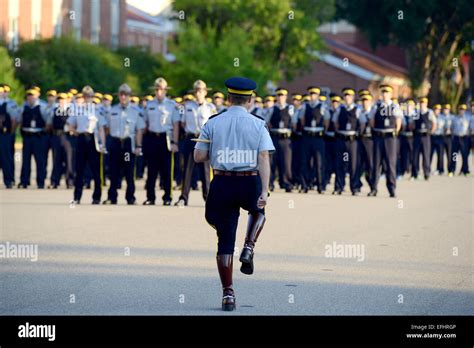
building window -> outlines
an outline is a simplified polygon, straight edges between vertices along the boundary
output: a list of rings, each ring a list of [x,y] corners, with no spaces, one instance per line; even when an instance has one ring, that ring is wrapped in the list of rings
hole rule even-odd
[[[100,1],[98,0],[91,0],[91,38],[90,40],[92,44],[97,44],[99,43],[100,31]]]
[[[111,40],[110,44],[112,49],[116,49],[119,45],[119,39],[120,17],[120,0],[111,0],[110,4],[111,4],[110,14],[111,24]]]

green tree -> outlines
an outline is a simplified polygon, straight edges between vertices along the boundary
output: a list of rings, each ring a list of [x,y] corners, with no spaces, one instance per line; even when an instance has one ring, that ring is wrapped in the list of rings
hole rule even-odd
[[[362,0],[358,1],[344,0],[336,0],[337,17],[347,19],[363,31],[366,35],[373,48],[393,43],[405,48],[409,65],[411,85],[419,95],[430,85],[430,97],[436,100],[445,100],[456,105],[466,87],[465,80],[465,72],[461,67],[460,58],[461,54],[472,52],[468,44],[474,36],[474,8],[471,2],[466,0],[449,1],[435,0],[414,1],[402,0],[388,0],[384,1]],[[455,73],[461,73],[463,78],[457,82],[452,78]]]
[[[313,51],[322,49],[324,45],[316,30],[321,21],[329,19],[334,14],[334,0],[301,0],[297,1],[283,0],[214,0],[199,2],[192,0],[175,0],[174,8],[181,17],[180,26],[192,25],[193,18],[205,36],[212,30],[214,34],[211,39],[218,41],[227,40],[227,36],[237,31],[241,33],[245,31],[245,40],[240,49],[251,47],[254,65],[260,70],[267,66],[272,67],[272,73],[262,77],[263,80],[268,79],[278,80],[283,77],[291,79],[296,72],[308,68],[310,61],[315,59]],[[189,42],[178,41],[178,45],[188,45]],[[212,65],[213,61],[207,63]]]
[[[11,88],[10,97],[18,103],[23,99],[24,94],[24,90],[20,82],[15,77],[15,70],[13,60],[9,55],[7,50],[4,46],[0,46],[0,83],[8,84]]]
[[[106,92],[115,92],[121,83],[126,82],[134,89],[139,89],[137,78],[128,69],[124,68],[124,62],[120,56],[104,48],[83,41],[79,42],[67,37],[53,39],[30,41],[23,43],[14,56],[20,59],[21,65],[16,71],[16,75],[25,86],[32,85],[39,85],[43,90],[52,89],[64,90],[74,87],[79,89],[88,84],[96,90]]]

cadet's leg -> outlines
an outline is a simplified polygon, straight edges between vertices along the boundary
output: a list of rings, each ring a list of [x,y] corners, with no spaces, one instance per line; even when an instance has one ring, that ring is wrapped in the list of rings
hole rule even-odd
[[[91,172],[94,182],[93,201],[99,202],[101,198],[102,185],[101,170],[101,158],[102,154],[98,153],[96,150],[94,140],[92,137],[87,144],[88,150],[88,154],[87,154]]]
[[[413,146],[413,153],[412,172],[412,177],[417,178],[419,170],[420,152],[421,144],[421,140],[419,135],[415,135],[414,137]]]
[[[394,137],[385,137],[384,142],[384,150],[386,162],[387,169],[386,174],[386,184],[391,197],[395,197],[396,181],[396,143],[397,139]]]
[[[75,189],[74,190],[74,200],[80,201],[82,195],[84,180],[84,172],[86,164],[87,155],[86,152],[86,147],[85,138],[82,134],[77,138],[76,155],[76,162],[75,160],[76,168],[76,174],[74,182]]]
[[[194,147],[195,143],[193,143],[190,139],[186,137],[184,147],[184,154],[186,166],[185,166],[183,182],[182,187],[182,191],[180,199],[184,200],[185,204],[187,204],[189,197],[189,193],[191,188],[191,184],[193,173],[195,163],[193,157]]]
[[[206,201],[209,190],[210,184],[210,161],[206,161],[206,162],[201,163],[201,168],[202,188],[202,193],[204,201]]]
[[[37,171],[36,179],[38,188],[44,188],[44,184],[46,177],[46,170],[48,150],[48,135],[39,135],[34,137],[33,153],[34,155],[36,166],[36,173]]]
[[[126,149],[129,155],[128,160],[123,160],[123,164],[125,177],[127,185],[125,198],[128,204],[134,204],[136,200],[135,197],[135,177],[134,179],[135,171],[135,164],[136,158],[132,151],[131,147],[131,143],[129,140],[126,145]]]
[[[257,208],[257,202],[262,190],[259,176],[242,177],[238,185],[239,201],[239,205],[244,209],[248,211],[248,220],[246,236],[244,246],[239,260],[242,264],[240,269],[243,274],[253,274],[254,268],[253,260],[254,254],[254,248],[258,238],[265,224],[265,214],[264,209]]]
[[[165,137],[160,137],[159,140],[160,147],[159,154],[160,152],[159,164],[160,178],[164,179],[163,180],[163,185],[164,193],[162,197],[164,205],[169,205],[171,201],[172,197],[172,172],[173,168],[172,163],[172,153],[168,150],[166,141]]]
[[[350,167],[350,188],[352,193],[361,191],[360,190],[360,185],[359,187],[360,180],[360,176],[358,179],[357,174],[358,156],[357,145],[357,141],[355,140],[349,140],[351,141],[346,141],[346,147],[349,153]]]
[[[11,139],[10,134],[0,134],[0,162],[2,167],[4,184],[9,189],[13,183],[14,179],[14,155],[12,155],[11,147],[12,147]]]
[[[469,165],[468,161],[469,151],[469,136],[463,136],[462,138],[461,136],[459,140],[460,144],[460,148],[462,159],[462,167],[461,171],[464,175],[469,173]]]
[[[318,192],[320,193],[325,191],[326,187],[325,188],[324,173],[324,162],[325,150],[325,146],[323,138],[317,138],[315,143],[316,149],[315,160],[316,176],[318,187]]]
[[[287,190],[291,190],[292,186],[292,172],[291,167],[292,159],[291,140],[289,139],[284,139],[283,153],[284,163],[284,168],[285,174],[283,180],[285,187]]]
[[[51,138],[51,144],[53,160],[53,167],[51,177],[51,185],[54,187],[59,185],[62,169],[61,155],[62,149],[59,136],[54,134]]]
[[[366,157],[365,174],[366,179],[369,185],[371,190],[373,189],[373,178],[374,156],[374,143],[372,138],[370,139],[364,139],[363,142],[364,149]]]
[[[21,169],[20,186],[26,187],[30,184],[31,165],[32,145],[32,136],[30,135],[23,134],[23,138],[22,159],[22,165]]]
[[[66,182],[68,188],[70,184],[73,177],[73,148],[71,143],[69,139],[65,134],[61,138],[62,147],[63,147],[65,155],[66,169]]]
[[[382,166],[382,151],[383,141],[384,139],[377,136],[377,137],[374,138],[374,153],[373,151],[374,156],[373,169],[372,175],[373,183],[373,190],[368,195],[375,196],[377,192],[378,183],[380,178]]]
[[[235,309],[235,297],[233,289],[233,255],[235,247],[235,241],[239,212],[239,207],[234,200],[235,193],[232,188],[235,183],[236,178],[228,177],[216,176],[211,183],[209,194],[206,201],[205,216],[208,223],[216,230],[218,238],[218,249],[216,259],[218,269],[223,290],[222,305],[223,310],[230,311]]]
[[[120,164],[122,159],[121,156],[120,142],[116,139],[112,138],[109,143],[108,165],[110,178],[110,182],[107,195],[109,200],[113,203],[116,203],[118,195],[117,190],[119,181],[121,166]]]
[[[345,143],[343,139],[337,138],[335,143],[336,149],[336,171],[335,188],[334,192],[340,194],[344,190],[345,182],[345,156],[347,156],[346,152]]]
[[[155,188],[158,172],[158,147],[157,138],[152,135],[146,135],[144,138],[143,146],[144,155],[148,166],[146,184],[147,198],[147,202],[154,203],[156,198]]]
[[[430,175],[431,167],[430,153],[431,151],[431,139],[429,135],[423,137],[422,141],[423,161],[423,167],[424,175],[425,179],[428,179]]]

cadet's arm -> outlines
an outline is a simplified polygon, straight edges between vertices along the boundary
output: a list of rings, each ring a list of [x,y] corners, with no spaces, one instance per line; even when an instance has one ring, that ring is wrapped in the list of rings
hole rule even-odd
[[[204,150],[196,149],[194,151],[194,161],[197,163],[205,162],[205,161],[209,160],[209,154],[208,150]]]
[[[260,151],[258,157],[258,169],[261,182],[262,186],[262,193],[268,193],[269,184],[270,176],[270,167],[269,152],[267,151]]]

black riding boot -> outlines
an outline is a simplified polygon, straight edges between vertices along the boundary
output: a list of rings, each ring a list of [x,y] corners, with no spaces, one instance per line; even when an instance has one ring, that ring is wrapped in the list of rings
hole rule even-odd
[[[253,264],[253,258],[254,254],[253,250],[259,235],[263,228],[265,221],[265,215],[259,212],[254,213],[249,213],[248,220],[247,232],[244,246],[239,260],[242,262],[241,268],[241,272],[248,275],[253,274],[254,267]]]
[[[221,254],[216,257],[218,269],[222,285],[223,290],[222,305],[222,310],[227,311],[231,311],[235,310],[235,297],[232,285],[233,258],[233,254]]]

